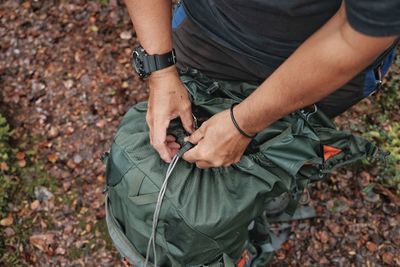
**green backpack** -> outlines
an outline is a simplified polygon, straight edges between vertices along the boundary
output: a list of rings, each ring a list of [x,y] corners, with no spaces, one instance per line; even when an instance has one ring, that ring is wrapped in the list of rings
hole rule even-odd
[[[377,148],[366,140],[338,130],[318,109],[314,107],[309,110],[302,110],[286,116],[258,134],[251,143],[239,162],[228,167],[199,169],[193,164],[178,159],[168,181],[155,230],[154,244],[157,266],[235,266],[243,254],[251,247],[255,254],[273,250],[263,245],[257,246],[257,241],[250,242],[249,233],[249,225],[259,225],[262,214],[266,220],[274,217],[264,213],[266,205],[282,196],[287,196],[287,201],[277,210],[289,217],[294,214],[301,194],[309,182],[321,180],[335,168],[377,154]],[[106,199],[107,223],[110,235],[118,251],[135,266],[144,266],[153,227],[153,215],[155,211],[157,199],[168,169],[168,164],[162,161],[149,142],[149,131],[145,118],[147,103],[143,102],[131,108],[124,117],[114,139],[110,152],[106,157]],[[239,102],[252,92],[257,86],[245,83],[212,80],[192,70],[181,77],[190,94],[194,115],[200,123],[216,113],[229,108],[234,102]],[[173,120],[168,131],[181,142],[186,135],[179,121]],[[154,263],[154,253],[152,249],[148,259]],[[252,266],[264,266],[253,261]]]

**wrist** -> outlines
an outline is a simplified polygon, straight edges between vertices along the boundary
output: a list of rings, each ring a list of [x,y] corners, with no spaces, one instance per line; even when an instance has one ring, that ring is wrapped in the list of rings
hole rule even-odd
[[[149,79],[157,79],[161,78],[170,77],[172,76],[177,77],[179,76],[175,65],[172,65],[170,66],[160,70],[155,71],[150,74]]]
[[[257,125],[254,121],[254,117],[250,115],[250,110],[242,103],[241,103],[234,107],[232,111],[237,124],[240,129],[249,136],[254,136],[261,130],[259,129],[258,129]]]

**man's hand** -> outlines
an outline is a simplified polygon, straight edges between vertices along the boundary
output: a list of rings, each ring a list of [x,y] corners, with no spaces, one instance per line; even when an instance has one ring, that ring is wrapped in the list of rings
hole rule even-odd
[[[169,163],[179,147],[172,136],[167,136],[166,133],[168,127],[171,120],[180,117],[184,128],[187,132],[192,133],[193,131],[193,125],[191,108],[191,104],[186,89],[180,80],[175,66],[172,66],[165,69],[152,73],[149,78],[150,94],[148,104],[148,109],[146,117],[146,120],[150,130],[150,141],[152,146],[156,149],[160,156],[165,161]]]
[[[188,162],[196,163],[198,168],[206,168],[213,167],[228,166],[239,161],[251,140],[241,135],[231,121],[229,110],[224,111],[216,114],[202,124],[200,128],[187,138],[187,141],[197,145],[182,156]]]

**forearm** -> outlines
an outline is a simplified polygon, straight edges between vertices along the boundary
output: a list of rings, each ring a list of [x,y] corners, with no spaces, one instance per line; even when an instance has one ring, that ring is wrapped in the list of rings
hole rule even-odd
[[[172,13],[171,4],[171,0],[125,0],[125,2],[139,40],[144,49],[150,54],[162,54],[172,50],[172,36],[171,19]]]
[[[241,126],[249,133],[255,133],[263,129],[276,120],[295,110],[317,102],[339,88],[367,66],[394,41],[395,37],[376,38],[364,35],[353,30],[346,19],[343,7],[329,22],[307,40],[250,96],[235,108],[235,115]]]

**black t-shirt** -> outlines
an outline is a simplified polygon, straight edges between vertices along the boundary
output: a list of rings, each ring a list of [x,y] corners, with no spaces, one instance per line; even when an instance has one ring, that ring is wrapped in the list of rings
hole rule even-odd
[[[311,35],[333,16],[339,8],[342,1],[337,0],[197,0],[184,0],[184,6],[191,25],[174,33],[174,41],[179,54],[178,61],[196,68],[215,78],[253,81],[258,82],[263,81]],[[355,30],[371,36],[394,36],[400,34],[400,0],[346,0],[345,4],[348,21]]]

